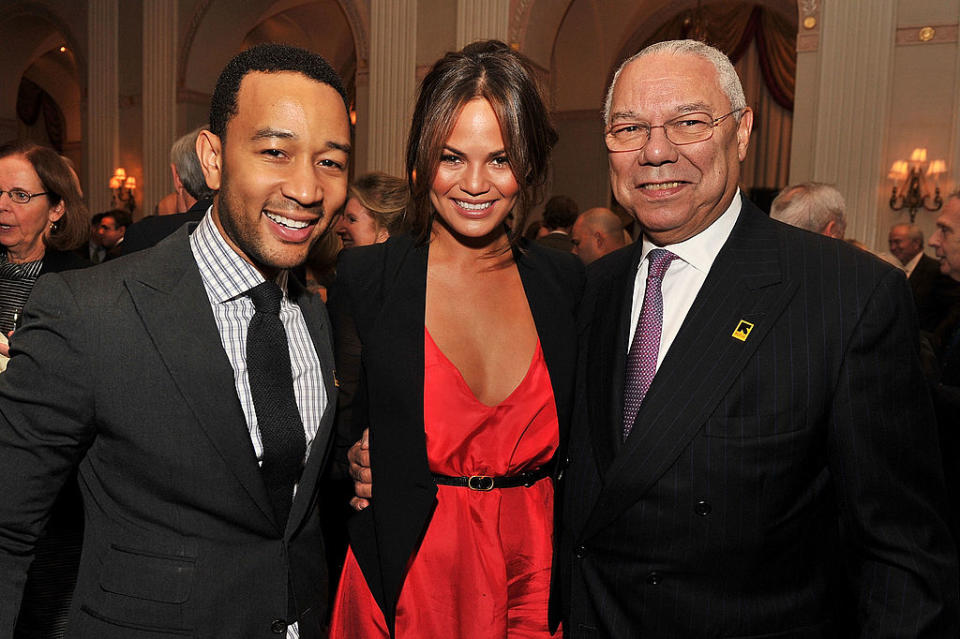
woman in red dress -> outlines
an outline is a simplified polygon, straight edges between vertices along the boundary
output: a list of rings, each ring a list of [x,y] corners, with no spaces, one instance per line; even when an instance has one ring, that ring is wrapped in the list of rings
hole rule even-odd
[[[527,60],[498,41],[475,43],[438,61],[421,85],[407,148],[407,172],[411,186],[410,235],[393,237],[385,243],[343,251],[330,304],[338,342],[359,344],[361,353],[339,351],[338,370],[353,425],[351,442],[368,427],[375,498],[349,522],[351,544],[335,602],[331,638],[402,637],[424,639],[552,637],[559,634],[547,614],[551,577],[554,486],[558,454],[570,416],[576,349],[575,311],[584,275],[577,258],[520,239],[528,212],[545,180],[548,154],[556,139]],[[504,224],[511,211],[516,218],[513,231]]]

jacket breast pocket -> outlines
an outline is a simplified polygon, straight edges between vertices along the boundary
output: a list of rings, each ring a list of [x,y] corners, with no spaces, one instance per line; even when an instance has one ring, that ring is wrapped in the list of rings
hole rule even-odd
[[[735,439],[750,439],[783,435],[803,429],[806,425],[806,415],[800,410],[792,411],[787,410],[771,413],[736,415],[716,414],[707,420],[703,433],[708,437]]]
[[[155,553],[145,550],[112,545],[105,558],[99,586],[105,591],[118,595],[162,603],[180,604],[188,600],[192,587],[195,561],[193,557]]]

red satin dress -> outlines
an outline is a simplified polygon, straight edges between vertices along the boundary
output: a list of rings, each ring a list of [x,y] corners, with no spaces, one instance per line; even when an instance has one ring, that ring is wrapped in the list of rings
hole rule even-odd
[[[551,637],[546,620],[552,557],[553,484],[547,477],[530,486],[478,492],[464,487],[438,485],[437,505],[421,545],[414,555],[397,604],[396,636],[401,639],[519,639]],[[525,378],[508,397],[494,407],[478,402],[458,370],[425,333],[424,416],[429,467],[433,473],[451,476],[512,475],[538,468],[551,460],[558,444],[558,421],[552,388],[539,342]],[[330,638],[357,639],[388,637],[384,616],[372,596],[352,552],[348,552],[333,611]]]

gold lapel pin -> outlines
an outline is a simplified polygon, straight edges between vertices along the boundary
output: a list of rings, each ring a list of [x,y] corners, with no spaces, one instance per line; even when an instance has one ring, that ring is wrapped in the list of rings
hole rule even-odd
[[[740,320],[740,321],[732,334],[733,337],[741,341],[746,341],[749,335],[754,328],[754,324],[745,320]]]

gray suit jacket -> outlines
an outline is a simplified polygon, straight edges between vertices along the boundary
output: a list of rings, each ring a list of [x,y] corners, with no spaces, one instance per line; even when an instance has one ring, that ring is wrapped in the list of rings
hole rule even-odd
[[[11,365],[0,378],[0,468],[4,478],[0,498],[0,636],[10,636],[33,546],[56,494],[72,469],[78,466],[86,523],[83,553],[67,636],[108,638],[174,635],[200,637],[263,637],[299,618],[302,637],[318,636],[325,612],[327,579],[317,505],[317,483],[327,451],[336,396],[329,322],[322,302],[294,284],[290,287],[305,317],[322,366],[329,402],[300,481],[288,522],[275,521],[234,385],[234,378],[184,228],[153,249],[91,269],[41,277],[31,295],[22,328],[15,335]]]

